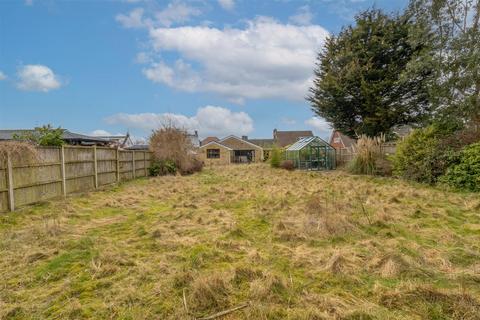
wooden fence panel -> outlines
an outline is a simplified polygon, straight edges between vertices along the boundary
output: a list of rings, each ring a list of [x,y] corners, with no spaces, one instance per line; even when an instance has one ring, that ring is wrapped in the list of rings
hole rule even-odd
[[[2,161],[0,161],[0,212],[3,212],[8,210],[8,198],[7,179],[7,175],[6,164]]]
[[[60,148],[52,147],[38,148],[38,155],[36,159],[20,158],[13,159],[12,164],[13,184],[14,192],[15,206],[21,206],[52,198],[57,197],[62,195],[61,188],[61,179]]]
[[[116,149],[107,148],[103,148],[97,147],[97,163],[98,185],[101,186],[111,184],[116,182]]]
[[[129,151],[119,150],[103,147],[92,147],[66,146],[62,148],[54,147],[46,147],[38,148],[38,156],[33,159],[26,157],[20,157],[11,161],[11,167],[13,198],[13,208],[77,192],[82,192],[95,189],[97,187],[117,182],[117,168],[119,168],[120,181],[126,180],[147,175],[150,163],[151,153],[146,151]],[[7,160],[0,164],[0,213],[10,210],[9,184],[9,170],[7,170]]]
[[[131,151],[123,151],[123,150],[119,152],[119,165],[120,181],[124,181],[128,180],[133,179],[133,152]]]
[[[150,168],[152,161],[152,159],[153,157],[151,152],[145,152],[145,165],[147,169],[147,176],[148,174],[148,168]]]
[[[65,170],[66,188],[67,194],[91,190],[95,188],[95,178],[94,148],[92,147],[73,147],[69,146],[65,148]]]
[[[145,156],[146,152],[140,151],[136,151],[135,154],[135,177],[142,177],[147,175],[147,173],[145,165]]]

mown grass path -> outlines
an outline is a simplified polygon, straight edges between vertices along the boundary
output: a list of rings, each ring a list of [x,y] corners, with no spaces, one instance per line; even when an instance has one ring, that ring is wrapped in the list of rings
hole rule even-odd
[[[191,319],[212,314],[249,302],[250,306],[227,315],[224,319],[480,319],[480,197],[476,194],[453,193],[391,179],[348,175],[341,172],[316,173],[295,171],[274,170],[265,165],[241,165],[206,169],[202,173],[184,177],[172,176],[138,180],[100,191],[26,208],[0,216],[0,319]]]

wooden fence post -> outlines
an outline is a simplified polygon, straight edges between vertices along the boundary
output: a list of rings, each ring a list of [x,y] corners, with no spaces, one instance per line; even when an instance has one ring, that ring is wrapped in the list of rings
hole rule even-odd
[[[15,209],[14,190],[13,171],[11,159],[10,155],[7,151],[7,176],[8,174],[7,183],[8,193],[9,205],[9,209],[10,211],[14,211]]]
[[[116,179],[117,177],[117,183],[120,182],[120,173],[119,156],[119,149],[117,146],[116,153],[116,175],[117,173]]]
[[[61,166],[61,171],[62,187],[62,191],[63,197],[66,197],[67,193],[66,186],[66,179],[65,160],[65,149],[63,145],[62,145],[60,150]]]
[[[94,156],[94,186],[96,190],[98,187],[98,173],[97,156],[97,149],[95,144],[93,148]]]
[[[136,173],[135,158],[135,152],[133,149],[132,154],[132,162],[133,176],[134,180],[136,177]]]

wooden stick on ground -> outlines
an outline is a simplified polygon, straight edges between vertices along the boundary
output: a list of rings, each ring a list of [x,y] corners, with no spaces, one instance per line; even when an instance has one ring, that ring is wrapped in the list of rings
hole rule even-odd
[[[183,290],[183,302],[185,310],[187,314],[189,313],[187,305],[185,290],[185,287]]]
[[[218,318],[233,312],[247,307],[248,305],[249,307],[249,303],[246,303],[239,306],[223,311],[217,313],[209,316],[198,318],[195,320],[209,320]]]

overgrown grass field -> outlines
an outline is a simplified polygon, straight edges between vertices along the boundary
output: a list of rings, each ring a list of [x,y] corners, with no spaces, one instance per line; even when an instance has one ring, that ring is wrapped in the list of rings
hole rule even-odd
[[[240,165],[206,169],[201,173],[188,176],[169,176],[132,181],[113,188],[30,207],[0,216],[0,319],[199,319],[239,306],[244,308],[226,314],[222,319],[480,319],[480,198],[478,194],[453,193],[391,179],[349,175],[338,171],[325,173],[275,170],[265,165]]]

